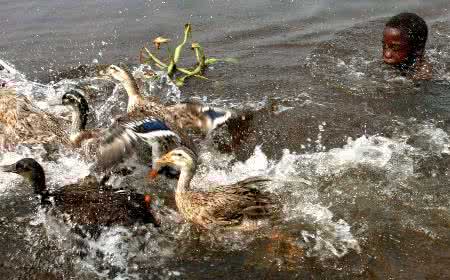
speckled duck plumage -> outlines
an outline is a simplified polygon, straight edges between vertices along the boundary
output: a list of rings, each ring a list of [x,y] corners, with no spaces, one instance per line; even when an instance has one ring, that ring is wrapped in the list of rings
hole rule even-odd
[[[271,182],[269,178],[259,177],[249,178],[231,185],[221,186],[211,186],[211,190],[206,191],[196,190],[191,187],[191,180],[195,174],[197,163],[195,154],[187,148],[177,148],[168,153],[157,161],[157,166],[173,165],[181,170],[180,176],[175,193],[175,199],[177,207],[185,219],[195,224],[205,228],[226,227],[240,228],[245,220],[265,220],[273,218],[279,214],[280,208],[279,202],[275,195],[264,192],[257,188]],[[152,171],[152,178],[156,175],[155,171]]]
[[[95,169],[98,171],[106,170],[134,154],[137,155],[139,160],[144,164],[148,164],[159,157],[161,153],[168,151],[171,148],[181,145],[182,141],[180,137],[169,128],[164,122],[157,118],[150,117],[133,113],[121,118],[120,122],[115,122],[111,127],[104,129],[86,129],[87,120],[89,109],[88,104],[83,94],[76,90],[72,90],[65,93],[62,98],[62,103],[72,109],[72,122],[70,138],[76,147],[81,147],[85,155],[89,158],[95,161]]]
[[[120,82],[127,92],[128,97],[127,112],[130,114],[134,112],[139,112],[163,118],[166,123],[174,129],[176,127],[182,130],[192,130],[195,132],[207,133],[228,120],[234,114],[229,110],[215,108],[196,103],[181,103],[170,106],[166,106],[158,102],[155,98],[150,97],[144,98],[140,93],[136,81],[130,72],[124,67],[119,67],[115,65],[111,65],[107,68],[99,73],[103,76],[110,77]]]
[[[5,145],[31,144],[48,143],[57,142],[68,145],[72,145],[68,135],[63,129],[64,125],[62,121],[58,119],[54,116],[34,106],[30,100],[24,96],[16,93],[14,89],[2,89],[0,91],[0,123],[3,129],[0,141]]]

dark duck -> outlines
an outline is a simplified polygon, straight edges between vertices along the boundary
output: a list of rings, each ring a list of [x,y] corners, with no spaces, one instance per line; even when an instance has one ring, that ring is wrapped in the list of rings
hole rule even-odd
[[[137,193],[125,190],[114,190],[110,187],[98,181],[92,176],[85,177],[77,184],[66,185],[54,192],[50,192],[47,187],[44,169],[37,161],[31,158],[23,158],[15,163],[7,166],[0,166],[0,171],[15,173],[27,179],[33,188],[35,194],[40,195],[42,205],[51,209],[57,210],[69,216],[70,221],[78,225],[92,225],[96,226],[123,225],[129,225],[137,223],[152,223],[158,227],[159,222],[154,211],[151,206],[150,201],[150,196]]]

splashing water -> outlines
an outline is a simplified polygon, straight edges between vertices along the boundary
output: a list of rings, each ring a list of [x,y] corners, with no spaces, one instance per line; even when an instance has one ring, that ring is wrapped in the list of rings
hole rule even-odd
[[[366,218],[355,218],[347,212],[364,208],[359,200],[369,200],[375,210],[388,219],[400,214],[404,222],[393,226],[409,228],[426,233],[434,238],[443,238],[445,234],[431,227],[421,215],[430,211],[439,211],[448,215],[448,202],[442,202],[431,192],[425,197],[409,183],[426,176],[418,171],[421,164],[432,156],[442,157],[449,153],[449,136],[444,130],[431,123],[416,124],[407,134],[401,129],[390,138],[378,135],[366,135],[349,140],[343,146],[327,150],[322,141],[322,136],[328,125],[320,120],[316,141],[309,139],[305,145],[315,145],[310,153],[298,154],[285,149],[277,161],[263,152],[265,146],[256,146],[252,155],[245,161],[236,161],[235,156],[231,154],[226,155],[204,146],[200,156],[201,164],[193,181],[195,187],[206,191],[213,184],[229,184],[253,176],[266,176],[273,180],[267,190],[281,197],[283,204],[282,229],[287,230],[292,236],[295,245],[302,249],[306,258],[316,258],[323,264],[330,260],[338,262],[350,255],[367,256],[367,240],[376,230],[372,228]],[[81,236],[76,231],[77,225],[66,223],[63,217],[50,215],[36,206],[35,197],[28,200],[38,209],[31,214],[16,218],[15,226],[8,229],[11,235],[18,231],[25,231],[26,248],[35,252],[42,252],[47,245],[52,248],[50,262],[62,263],[66,260],[67,271],[72,269],[89,277],[123,279],[140,278],[144,275],[152,275],[168,279],[182,275],[189,269],[189,265],[180,265],[177,258],[189,264],[196,249],[206,254],[202,260],[208,265],[215,265],[214,258],[218,251],[246,254],[252,252],[252,246],[262,238],[258,233],[251,237],[238,233],[233,233],[221,239],[209,238],[194,240],[194,230],[184,223],[177,212],[161,200],[155,199],[155,203],[164,215],[164,223],[161,230],[157,230],[150,225],[136,225],[128,228],[117,226],[103,227],[98,236]],[[65,80],[46,85],[28,81],[17,71],[9,70],[2,78],[11,77],[18,91],[28,96],[40,107],[58,116],[67,118],[68,111],[58,103],[64,92],[72,88],[89,86],[87,91],[92,105],[91,127],[103,127],[109,124],[113,115],[125,111],[126,99],[122,88],[114,83],[91,78]],[[9,164],[23,157],[33,157],[43,164],[51,187],[67,185],[89,174],[89,164],[75,154],[61,151],[50,159],[45,148],[38,146],[18,146],[15,151],[0,155],[0,164]],[[146,94],[160,96],[163,101],[176,102],[180,100],[180,92],[165,76],[158,76],[155,83],[147,81],[144,90]],[[5,198],[16,191],[22,179],[15,175],[0,174],[0,197]],[[119,178],[114,184],[118,187],[126,185],[139,190],[148,191],[149,186],[142,183],[144,168],[137,168],[136,177]],[[393,204],[403,208],[377,206],[389,200],[396,200]],[[436,200],[433,210],[429,210],[429,204],[421,203],[421,199]],[[142,75],[147,69],[140,65],[133,73],[137,76]],[[415,209],[407,212],[411,200],[418,201]],[[30,261],[39,265],[40,259],[36,254]],[[112,93],[105,97],[103,93],[107,88]],[[439,175],[441,171],[432,169],[431,173]],[[367,173],[369,180],[362,180]]]

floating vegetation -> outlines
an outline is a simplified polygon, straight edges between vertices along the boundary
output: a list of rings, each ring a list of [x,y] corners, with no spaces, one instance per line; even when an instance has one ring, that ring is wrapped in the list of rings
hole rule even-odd
[[[207,79],[204,75],[205,70],[209,66],[219,62],[226,62],[237,63],[236,59],[230,58],[226,58],[222,59],[218,58],[207,58],[203,48],[198,42],[191,42],[191,49],[194,51],[197,62],[193,67],[182,67],[178,65],[182,51],[185,46],[191,38],[192,29],[190,24],[186,24],[184,28],[184,34],[182,42],[175,47],[173,53],[168,45],[167,49],[169,56],[166,62],[158,58],[145,46],[140,50],[140,62],[143,64],[153,64],[162,70],[166,71],[169,77],[174,81],[177,86],[182,86],[187,78],[194,77],[202,79]],[[152,42],[154,46],[159,51],[163,45],[167,45],[171,40],[163,37],[157,37]]]

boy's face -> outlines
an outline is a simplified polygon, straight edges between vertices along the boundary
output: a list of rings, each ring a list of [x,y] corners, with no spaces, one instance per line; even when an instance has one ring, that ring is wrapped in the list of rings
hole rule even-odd
[[[385,27],[384,31],[383,42],[383,58],[385,63],[393,65],[401,64],[401,63],[406,61],[411,51],[411,47],[408,43],[407,39],[398,28]]]

